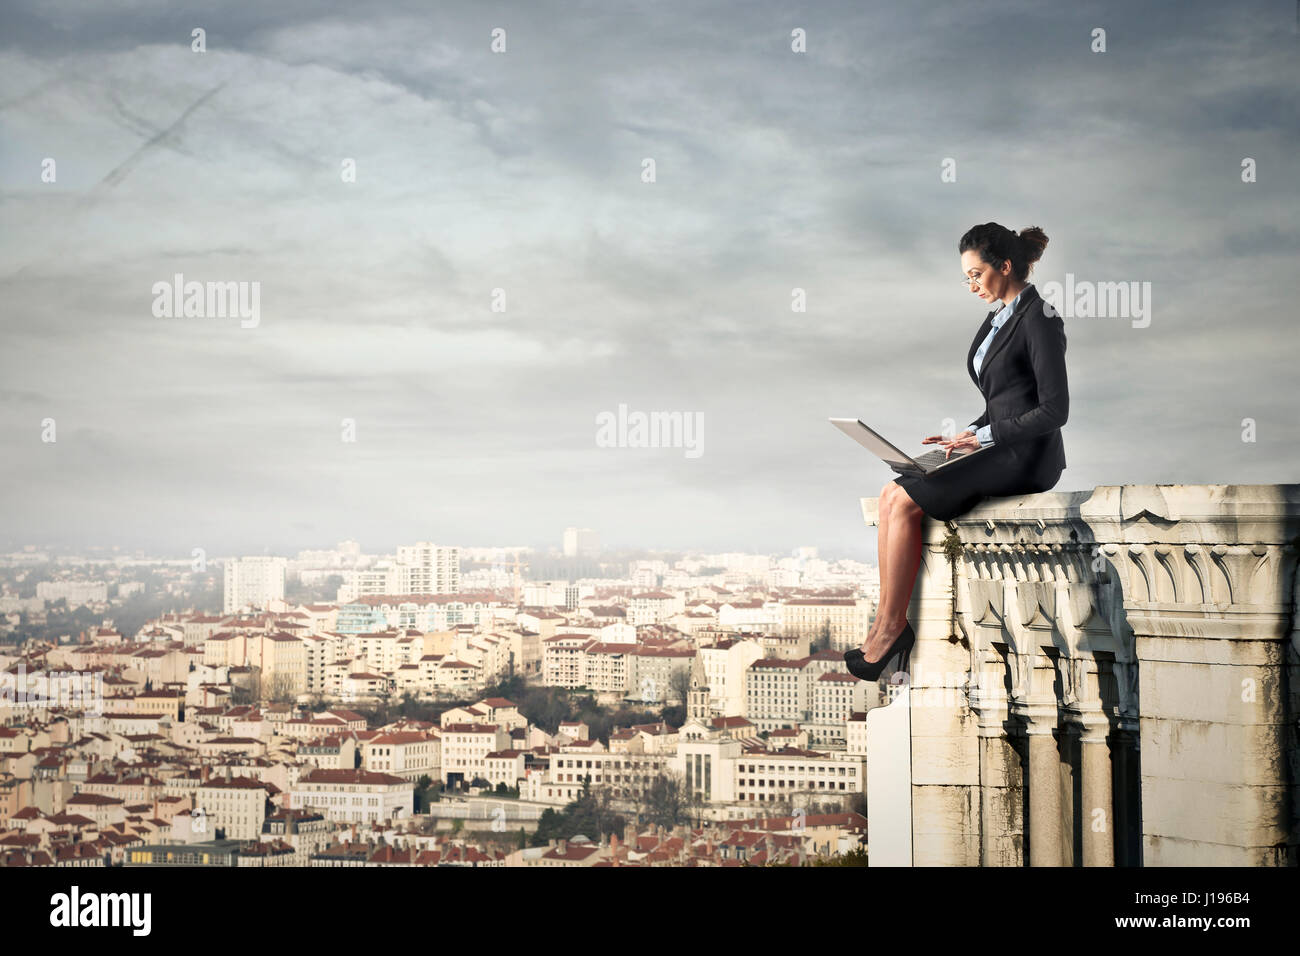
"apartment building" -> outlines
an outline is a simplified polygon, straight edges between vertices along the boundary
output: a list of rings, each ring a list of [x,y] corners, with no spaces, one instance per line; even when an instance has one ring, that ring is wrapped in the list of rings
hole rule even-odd
[[[734,775],[734,799],[741,802],[788,803],[803,795],[822,796],[828,795],[843,796],[865,792],[866,758],[853,755],[832,754],[787,747],[775,752],[755,746],[746,748],[736,760],[729,762],[726,770]]]
[[[511,788],[520,787],[520,782],[525,776],[529,753],[519,749],[507,749],[487,754],[485,760],[485,770],[482,775],[494,788],[501,784]]]
[[[590,634],[570,633],[560,633],[542,641],[542,683],[547,686],[575,688],[582,686],[585,678],[584,648],[597,642]]]
[[[60,581],[41,581],[36,586],[36,595],[39,600],[53,602],[66,598],[68,609],[74,609],[82,605],[107,602],[107,583],[100,581],[78,581],[62,580]]]
[[[846,723],[855,712],[863,711],[879,705],[879,686],[874,682],[861,680],[841,670],[821,673],[811,679],[812,707],[810,718],[800,726],[809,733],[810,742],[814,744],[838,746],[846,743]]]
[[[801,730],[775,731],[765,744],[724,733],[717,720],[706,722],[693,715],[681,729],[681,738],[671,764],[674,771],[684,777],[688,790],[707,803],[721,804],[753,802],[794,804],[810,795],[846,796],[863,792],[865,784],[865,756],[840,752],[827,753],[806,749],[808,733]]]
[[[102,794],[90,793],[78,793],[69,798],[61,809],[69,813],[76,814],[91,819],[97,828],[101,829],[124,822],[126,817],[125,804],[123,800]],[[54,806],[50,809],[60,809]]]
[[[469,785],[477,776],[486,778],[488,754],[510,748],[511,738],[508,730],[498,724],[452,723],[443,726],[441,738],[441,780],[445,786]]]
[[[210,667],[243,666],[247,659],[247,645],[248,635],[227,630],[212,635],[202,642],[203,654],[203,664]]]
[[[233,777],[227,768],[226,777],[209,779],[196,789],[196,812],[200,811],[207,819],[210,839],[220,828],[227,839],[257,840],[266,818],[266,806],[269,798],[280,791],[275,785],[249,777]]]
[[[653,705],[679,703],[673,690],[673,675],[680,671],[689,671],[697,652],[694,648],[662,647],[651,646],[643,643],[637,647],[630,659],[632,670],[629,692],[629,698]]]
[[[327,687],[326,668],[329,663],[338,659],[343,652],[345,640],[341,635],[330,633],[306,635],[302,639],[304,650],[305,681],[304,688],[306,693],[317,694],[325,694]]]
[[[330,844],[333,838],[333,824],[320,813],[306,810],[280,810],[266,818],[259,839],[265,843],[284,843],[293,848],[293,856],[287,865],[308,866],[312,855]]]
[[[580,684],[597,693],[615,695],[620,698],[627,694],[631,686],[632,661],[636,648],[635,644],[594,642],[586,644],[579,656],[581,661],[581,675]]]
[[[364,662],[369,670],[386,673],[392,672],[401,664],[410,660],[398,660],[398,640],[405,635],[395,631],[383,631],[375,633],[357,634],[350,637],[347,643],[352,658]]]
[[[463,723],[496,724],[508,731],[527,728],[528,724],[527,719],[519,712],[516,703],[504,697],[483,698],[472,704],[462,707],[449,708],[440,715],[440,726],[445,729],[450,725]]]
[[[608,787],[615,799],[636,800],[641,798],[657,777],[666,773],[673,758],[670,753],[611,753],[598,741],[576,741],[551,753],[546,759],[534,761],[534,768],[528,769],[521,787],[521,798],[561,806],[581,796],[585,778],[589,775],[591,788]]]
[[[249,664],[260,668],[260,693],[263,698],[295,697],[306,691],[307,679],[307,644],[302,638],[278,631],[273,633],[249,639]]]
[[[355,765],[355,757],[357,746],[355,737],[349,733],[328,736],[307,741],[299,745],[296,752],[300,761],[321,769],[353,769]]]
[[[765,657],[760,642],[751,639],[724,638],[711,645],[700,647],[697,652],[702,668],[703,678],[709,692],[711,713],[718,715],[737,715],[746,713],[746,685],[745,676],[752,663]]]
[[[815,638],[829,625],[830,648],[841,652],[860,645],[865,641],[870,622],[870,600],[847,597],[826,597],[822,598],[792,598],[781,602],[782,625],[785,632]]]
[[[809,658],[794,660],[781,660],[766,658],[755,661],[746,672],[746,707],[744,713],[760,732],[800,725],[810,720],[812,715],[812,701]]]
[[[780,602],[757,599],[749,600],[735,600],[719,604],[717,611],[717,621],[719,626],[727,631],[762,633],[780,631],[783,618]]]
[[[341,593],[340,600],[350,602],[366,596],[433,594],[457,594],[460,590],[460,548],[453,546],[441,546],[428,542],[420,542],[414,545],[398,547],[395,558],[381,561],[371,568],[352,571]]]
[[[414,545],[398,547],[397,552],[397,563],[403,570],[399,582],[405,587],[385,593],[416,594],[454,594],[460,591],[460,547],[439,546],[428,542],[420,542]]]
[[[415,781],[426,774],[433,779],[440,779],[440,735],[436,732],[410,731],[384,732],[361,745],[363,768],[368,771],[385,773]]]
[[[321,813],[329,820],[344,823],[367,823],[388,821],[410,817],[414,806],[414,782],[392,774],[353,769],[313,769],[300,776],[290,794],[290,809],[301,810],[311,809]]]
[[[287,561],[284,557],[262,556],[238,558],[225,561],[224,575],[223,610],[228,614],[246,607],[267,609],[273,601],[283,601]]]
[[[179,691],[171,690],[152,690],[140,693],[135,696],[130,705],[131,709],[138,713],[156,714],[168,717],[174,722],[179,721],[181,717],[181,710],[184,704],[184,697]]]
[[[631,595],[628,605],[627,623],[635,627],[647,624],[654,624],[665,622],[674,615],[684,612],[685,606],[684,597],[679,594],[675,595],[662,591],[645,591]]]

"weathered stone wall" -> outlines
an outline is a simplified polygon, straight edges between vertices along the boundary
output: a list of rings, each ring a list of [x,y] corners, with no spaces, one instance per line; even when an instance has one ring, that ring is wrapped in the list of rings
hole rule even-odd
[[[908,613],[918,637],[905,704],[910,709],[913,865],[1023,865],[1253,865],[1297,865],[1300,686],[1300,633],[1296,621],[1300,485],[1123,485],[989,500],[953,522],[923,521],[923,561]],[[867,524],[875,524],[877,499],[862,499]],[[868,808],[872,823],[888,821],[889,807]]]

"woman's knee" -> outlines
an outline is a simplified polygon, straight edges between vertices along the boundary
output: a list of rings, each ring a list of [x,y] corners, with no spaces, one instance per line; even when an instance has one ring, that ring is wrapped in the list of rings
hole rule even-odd
[[[895,491],[890,495],[889,508],[905,515],[914,515],[923,512],[921,507],[902,486],[894,484]]]

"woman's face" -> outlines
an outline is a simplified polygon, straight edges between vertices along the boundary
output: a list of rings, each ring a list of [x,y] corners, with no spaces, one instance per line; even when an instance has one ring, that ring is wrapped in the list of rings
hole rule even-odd
[[[1005,259],[1002,265],[1005,274],[982,260],[976,250],[967,250],[961,254],[961,263],[965,274],[970,281],[968,285],[969,290],[980,297],[982,301],[990,304],[1000,299],[1010,282],[1010,261]]]

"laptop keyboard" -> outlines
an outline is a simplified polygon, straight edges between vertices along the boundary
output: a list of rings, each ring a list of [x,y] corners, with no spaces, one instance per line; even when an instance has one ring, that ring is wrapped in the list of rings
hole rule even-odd
[[[942,449],[936,449],[921,455],[912,455],[913,459],[926,470],[930,470],[945,463],[945,451]],[[968,453],[960,450],[952,453],[946,460],[951,461],[963,456]]]

